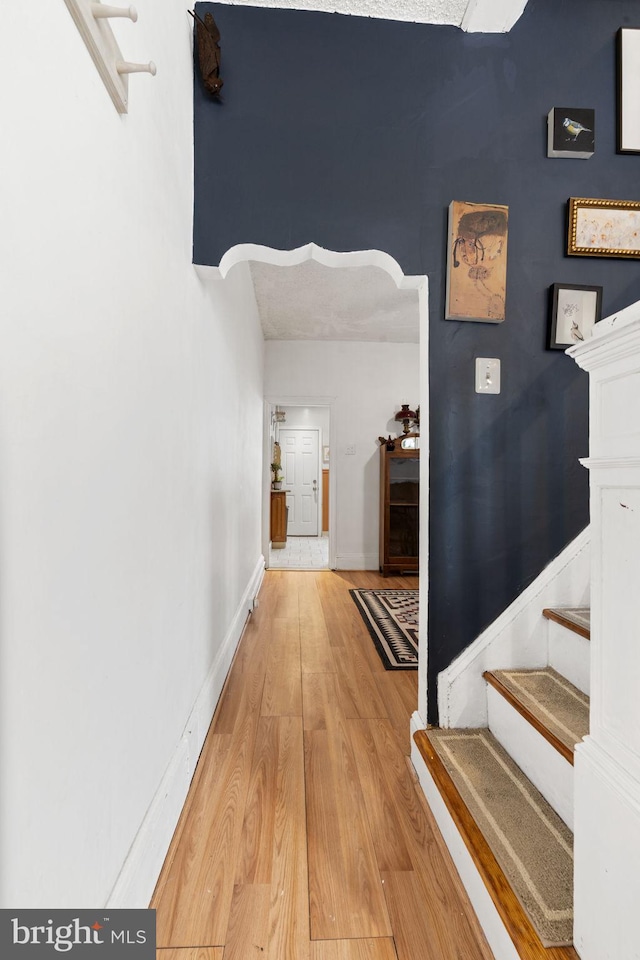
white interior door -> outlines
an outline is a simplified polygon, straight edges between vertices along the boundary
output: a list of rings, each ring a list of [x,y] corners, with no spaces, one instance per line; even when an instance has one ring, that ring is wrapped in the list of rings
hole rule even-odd
[[[318,536],[318,514],[319,432],[318,428],[280,428],[279,439],[282,455],[283,485],[287,492],[286,501],[288,509],[288,519],[287,532],[288,536]]]

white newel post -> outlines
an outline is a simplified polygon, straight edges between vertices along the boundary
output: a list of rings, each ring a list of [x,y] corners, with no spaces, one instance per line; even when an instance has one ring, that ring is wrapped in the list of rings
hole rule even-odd
[[[582,960],[633,960],[640,957],[640,302],[597,324],[593,338],[568,352],[590,376],[590,458],[582,462],[590,471],[592,556],[591,613],[591,703],[590,734],[575,752],[575,946]]]

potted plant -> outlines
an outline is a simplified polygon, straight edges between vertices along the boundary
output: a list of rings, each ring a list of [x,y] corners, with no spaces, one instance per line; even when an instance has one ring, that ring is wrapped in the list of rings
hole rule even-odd
[[[274,462],[270,464],[273,475],[273,481],[272,486],[275,491],[281,489],[282,475],[280,463]]]

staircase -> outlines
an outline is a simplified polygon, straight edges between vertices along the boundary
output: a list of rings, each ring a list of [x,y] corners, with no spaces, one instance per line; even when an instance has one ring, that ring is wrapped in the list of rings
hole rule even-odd
[[[416,731],[412,757],[420,780],[497,960],[578,960],[572,945],[573,868],[571,855],[573,820],[573,761],[575,745],[589,732],[589,609],[543,609],[548,635],[548,666],[539,669],[485,670],[488,729],[432,729]]]

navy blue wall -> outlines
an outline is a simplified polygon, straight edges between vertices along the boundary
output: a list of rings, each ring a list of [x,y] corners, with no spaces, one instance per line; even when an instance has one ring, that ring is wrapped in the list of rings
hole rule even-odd
[[[588,476],[576,459],[588,453],[587,378],[563,353],[546,351],[547,289],[554,282],[603,284],[604,315],[640,299],[640,267],[633,261],[564,257],[566,199],[571,196],[640,199],[640,157],[615,155],[615,33],[619,26],[640,24],[637,0],[530,0],[524,15],[508,35],[466,35],[457,29],[324,14],[200,3],[199,13],[211,7],[222,33],[224,104],[215,103],[195,84],[195,174],[194,261],[216,265],[229,246],[250,241],[288,250],[311,241],[337,251],[378,248],[391,254],[407,273],[430,276],[431,432],[431,481],[429,655],[431,720],[435,720],[435,678],[588,522]],[[499,326],[443,320],[447,209],[452,199],[509,205],[507,319]],[[596,108],[596,154],[588,160],[546,159],[546,115],[551,107],[569,105]],[[496,397],[476,396],[473,381],[476,355],[502,358],[502,394]]]

